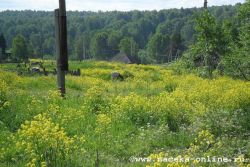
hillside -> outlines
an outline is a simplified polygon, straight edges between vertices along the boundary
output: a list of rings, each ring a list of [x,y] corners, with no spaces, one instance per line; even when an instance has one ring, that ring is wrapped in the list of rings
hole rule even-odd
[[[167,40],[166,45],[167,50],[158,54],[167,55],[172,48],[175,56],[176,52],[181,53],[187,49],[189,45],[193,43],[195,39],[194,35],[195,33],[195,18],[200,15],[202,9],[198,8],[193,8],[189,9],[173,9],[157,11],[142,11],[120,12],[116,11],[112,12],[78,12],[68,11],[68,35],[69,53],[71,57],[75,59],[84,58],[91,58],[95,57],[105,59],[112,57],[118,53],[120,49],[119,43],[123,40],[133,40],[133,55],[138,53],[141,50],[146,50],[149,46],[149,39],[157,33],[162,33]],[[19,34],[23,35],[28,45],[30,57],[51,57],[54,53],[55,47],[54,36],[54,16],[53,12],[37,11],[4,11],[0,13],[0,34],[3,33],[6,39],[7,44],[7,48],[11,48],[14,37]],[[212,14],[216,17],[219,22],[225,21],[227,19],[232,19],[236,14],[239,4],[235,6],[229,6],[213,7],[209,8]],[[95,38],[99,37],[106,41],[99,46],[99,48],[95,45]],[[173,48],[173,45],[177,45],[177,48]],[[130,43],[128,49],[130,54]]]

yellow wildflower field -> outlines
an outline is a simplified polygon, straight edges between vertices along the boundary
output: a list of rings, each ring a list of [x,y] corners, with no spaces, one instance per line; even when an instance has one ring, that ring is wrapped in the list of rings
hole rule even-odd
[[[0,166],[39,166],[43,167],[48,166],[58,167],[67,166],[137,166],[215,166],[249,166],[250,150],[250,82],[238,80],[223,76],[210,79],[201,78],[193,74],[177,74],[168,67],[154,65],[131,65],[104,62],[88,61],[84,62],[70,62],[70,68],[75,69],[80,68],[81,76],[66,75],[66,96],[62,98],[56,88],[56,76],[52,75],[45,76],[41,75],[17,75],[15,64],[0,64]],[[111,80],[111,72],[118,72],[123,76],[124,80]],[[219,157],[228,158],[227,162],[221,162]],[[50,61],[45,61],[49,68]],[[212,161],[207,157],[213,157]]]

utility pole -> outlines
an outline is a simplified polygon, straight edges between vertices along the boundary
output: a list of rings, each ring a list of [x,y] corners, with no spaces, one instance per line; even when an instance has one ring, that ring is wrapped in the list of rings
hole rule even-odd
[[[130,40],[131,49],[130,47],[131,54],[130,52],[131,56],[130,54],[131,58],[133,55],[132,56],[133,52],[131,51],[133,51],[132,38]]]
[[[82,44],[83,48],[83,59],[86,60],[86,51],[84,39],[83,37],[83,44],[82,42],[83,46]]]
[[[177,49],[175,57],[175,61],[176,60],[179,58],[179,54],[180,50],[178,49]]]
[[[172,46],[169,51],[168,60],[167,61],[168,63],[172,61]]]
[[[204,9],[207,9],[208,5],[208,4],[207,0],[204,0]]]
[[[67,26],[66,11],[66,7],[65,0],[59,0],[59,9],[55,9],[55,31],[56,45],[57,65],[57,81],[58,87],[60,91],[62,96],[64,96],[66,92],[65,85],[65,72],[68,71],[68,58],[67,39]]]

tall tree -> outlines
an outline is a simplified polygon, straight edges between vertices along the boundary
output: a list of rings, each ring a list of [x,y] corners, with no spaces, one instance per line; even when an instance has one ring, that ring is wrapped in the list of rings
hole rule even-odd
[[[79,37],[76,41],[75,43],[74,50],[75,55],[78,60],[82,61],[83,60],[84,48],[83,41],[82,37]]]
[[[95,35],[92,39],[91,42],[91,52],[94,58],[99,59],[106,60],[110,58],[108,43],[108,34],[105,32],[100,32],[96,34]]]
[[[211,77],[213,71],[217,66],[219,62],[220,56],[220,39],[219,39],[221,35],[219,33],[221,32],[217,30],[219,30],[214,16],[210,14],[208,10],[204,10],[200,17],[197,18],[196,23],[197,40],[195,44],[192,47],[192,53],[195,57],[195,60],[198,60],[203,62],[202,64],[204,65],[208,76]]]
[[[133,40],[135,39],[127,37],[121,40],[119,45],[120,51],[121,52],[122,52],[126,53],[129,58],[134,62],[138,62],[138,44]]]
[[[34,52],[32,56],[33,57],[38,58],[42,58],[43,54],[43,42],[41,34],[36,34],[32,33],[30,36],[29,42],[30,40],[30,45],[31,45]]]
[[[166,62],[166,61],[168,57],[169,52],[170,38],[168,35],[165,35],[161,33],[157,33],[151,37],[147,46],[147,50],[151,58],[155,60],[159,63]]]
[[[0,37],[0,48],[2,48],[2,55],[5,55],[7,45],[6,47],[6,41],[3,34],[1,34]]]
[[[232,33],[227,33],[230,39],[231,36],[231,51],[230,53],[225,55],[222,63],[223,63],[225,69],[224,69],[226,73],[232,76],[237,77],[243,78],[247,80],[250,80],[250,57],[249,59],[250,51],[250,19],[249,21],[250,15],[250,0],[247,0],[240,8],[237,19],[239,22],[239,34],[238,41],[234,41],[235,37],[235,31],[230,32]]]
[[[147,51],[148,50],[139,50],[138,54],[138,58],[139,58],[141,64],[146,64],[155,63],[155,62],[154,58],[153,60],[151,56],[150,58],[150,56]]]
[[[83,55],[84,59],[88,59],[91,58],[90,51],[91,37],[92,37],[90,33],[86,31],[86,33],[85,31],[82,35],[83,41]]]
[[[108,45],[111,51],[111,54],[114,55],[118,53],[119,51],[119,45],[122,35],[120,33],[116,32],[111,32],[108,37]]]
[[[12,51],[13,57],[15,60],[22,61],[26,61],[28,58],[28,51],[26,42],[23,36],[21,35],[17,35],[13,40],[12,47]]]
[[[182,45],[182,41],[181,34],[179,33],[174,33],[171,37],[170,49],[172,54],[171,61],[177,58],[178,58],[181,53],[181,52],[184,48],[183,43]]]

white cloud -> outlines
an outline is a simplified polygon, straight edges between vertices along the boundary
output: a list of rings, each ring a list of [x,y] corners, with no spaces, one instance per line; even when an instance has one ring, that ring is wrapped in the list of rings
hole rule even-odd
[[[82,10],[88,11],[89,10],[94,11],[103,10],[101,11],[114,10],[125,11],[137,9],[138,10],[152,10],[156,9],[156,10],[172,8],[178,8],[182,7],[184,8],[195,7],[199,7],[203,5],[203,0],[66,0],[67,8],[69,10],[77,10],[81,11]],[[58,5],[58,0],[0,0],[0,10],[22,10],[26,9],[39,10],[54,10]],[[218,5],[223,5],[234,4],[239,2],[243,2],[246,0],[208,0],[209,6]]]

